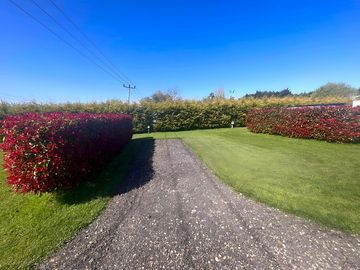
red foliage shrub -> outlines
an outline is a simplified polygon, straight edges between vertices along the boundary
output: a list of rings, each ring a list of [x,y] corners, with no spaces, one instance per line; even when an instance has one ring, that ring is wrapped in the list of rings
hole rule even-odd
[[[310,138],[332,142],[360,142],[360,107],[352,108],[349,106],[320,106],[316,107],[294,107],[296,108],[287,107],[251,110],[246,117],[246,125],[249,130],[256,133],[263,133],[276,134],[290,137],[303,138]]]
[[[118,153],[122,148],[132,138],[132,120],[130,116],[121,114],[107,114],[71,113],[58,112],[54,113],[30,113],[6,117],[2,122],[1,134],[4,142],[0,145],[4,152],[4,167],[8,174],[7,182],[17,191],[26,192],[39,192],[50,191],[62,187],[69,187],[76,184],[92,171],[98,169],[109,159]]]

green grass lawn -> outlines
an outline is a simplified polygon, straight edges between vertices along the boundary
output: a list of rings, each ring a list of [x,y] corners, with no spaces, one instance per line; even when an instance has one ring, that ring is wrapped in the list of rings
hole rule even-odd
[[[360,233],[360,145],[330,143],[312,140],[295,139],[263,134],[252,134],[244,128],[230,129],[204,130],[180,132],[154,133],[149,135],[157,139],[179,138],[192,148],[195,152],[216,175],[235,190],[258,201],[294,214],[311,219],[319,223],[350,233]],[[137,138],[149,136],[148,134],[136,135]]]
[[[127,170],[130,161],[142,142],[142,140],[133,140],[118,157],[113,160],[103,171],[99,173],[90,181],[82,184],[74,190],[55,194],[46,193],[42,195],[26,194],[27,195],[13,193],[5,183],[6,176],[3,170],[0,170],[0,263],[0,269],[29,269],[68,240],[78,231],[92,221],[106,205],[109,199],[117,192],[120,182]]]
[[[191,147],[216,175],[236,190],[259,201],[297,215],[309,218],[327,226],[352,233],[360,233],[360,145],[342,144],[333,144],[311,140],[293,139],[261,134],[253,134],[242,128],[230,129],[204,130],[183,132],[155,133],[149,135],[157,139],[172,138],[180,138]],[[140,138],[148,137],[148,134],[137,135],[121,154],[91,181],[84,183],[74,190],[55,194],[48,193],[41,195],[13,193],[5,183],[5,173],[0,169],[0,269],[28,269],[55,250],[96,217],[115,193],[120,182],[126,172],[130,161],[143,142]]]

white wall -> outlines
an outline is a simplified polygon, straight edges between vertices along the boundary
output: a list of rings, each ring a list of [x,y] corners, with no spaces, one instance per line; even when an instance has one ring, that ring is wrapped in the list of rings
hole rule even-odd
[[[352,107],[355,107],[360,106],[360,100],[354,100],[352,104]]]

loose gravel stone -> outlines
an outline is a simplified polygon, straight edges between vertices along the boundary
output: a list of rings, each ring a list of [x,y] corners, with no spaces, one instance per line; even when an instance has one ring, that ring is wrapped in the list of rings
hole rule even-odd
[[[135,160],[119,194],[113,198],[108,206],[97,219],[49,259],[39,266],[39,269],[218,269],[360,269],[360,238],[324,228],[307,220],[283,213],[278,210],[253,202],[220,182],[180,140],[159,140],[153,145],[150,141],[146,143]]]

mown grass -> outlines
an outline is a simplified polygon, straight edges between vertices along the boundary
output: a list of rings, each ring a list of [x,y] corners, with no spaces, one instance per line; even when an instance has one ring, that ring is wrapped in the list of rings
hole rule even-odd
[[[360,145],[348,144],[334,144],[311,140],[293,139],[261,134],[252,134],[243,128],[229,129],[205,130],[181,132],[157,133],[150,134],[154,139],[179,138],[189,145],[216,175],[236,190],[256,200],[297,215],[311,219],[319,223],[350,233],[360,233]],[[32,267],[67,241],[77,232],[92,221],[106,205],[109,199],[115,194],[133,156],[138,150],[143,141],[139,138],[149,137],[148,134],[139,135],[125,148],[123,152],[89,182],[85,182],[74,190],[54,194],[48,193],[41,195],[13,193],[5,183],[5,173],[0,169],[0,269],[27,269]]]
[[[319,223],[340,230],[351,233],[360,233],[360,145],[350,144],[338,144],[312,140],[295,139],[263,134],[254,134],[243,128],[229,129],[205,130],[179,132],[157,133],[150,134],[155,139],[180,138],[191,147],[194,151],[216,175],[235,190],[258,201]],[[144,134],[136,137],[145,137],[150,135]]]
[[[120,155],[113,160],[106,168],[91,179],[72,190],[55,193],[46,193],[41,195],[27,194],[19,194],[13,193],[5,183],[6,176],[4,171],[0,169],[0,269],[28,269],[33,267],[42,259],[58,248],[82,228],[91,222],[100,212],[106,205],[108,201],[118,190],[120,182],[127,170],[130,162],[134,155],[138,150],[142,140],[133,140],[123,151]]]

